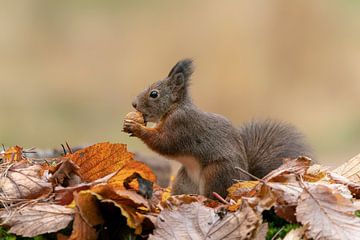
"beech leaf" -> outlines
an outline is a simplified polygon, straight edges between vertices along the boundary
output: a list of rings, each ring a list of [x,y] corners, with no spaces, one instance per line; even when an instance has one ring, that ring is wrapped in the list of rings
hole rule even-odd
[[[337,168],[332,171],[333,172],[338,174],[349,179],[350,180],[356,183],[360,182],[360,154],[357,155],[346,162]]]
[[[26,206],[9,212],[3,209],[0,212],[0,216],[3,225],[7,225],[10,226],[9,232],[26,237],[32,237],[43,234],[52,232],[56,232],[62,229],[67,227],[68,225],[73,219],[74,210],[63,206],[54,204],[46,203],[37,203],[35,204]]]
[[[5,171],[0,178],[0,187],[1,195],[9,199],[25,199],[36,198],[45,193],[49,193],[52,189],[51,183],[47,182],[46,179],[40,178],[39,173],[41,170],[41,165],[31,165],[24,163],[20,163],[12,166],[5,170]]]
[[[253,239],[254,236],[259,225],[259,218],[252,208],[245,203],[242,206],[239,210],[233,213],[228,213],[222,218],[218,215],[214,209],[205,206],[195,201],[194,203],[181,205],[173,210],[167,209],[162,211],[157,220],[157,226],[154,231],[154,235],[150,236],[149,240],[186,239]]]
[[[347,240],[360,239],[360,218],[356,217],[354,213],[357,210],[351,200],[344,197],[340,192],[325,185],[319,184],[310,184],[305,186],[305,189],[300,197],[296,211],[297,220],[308,227],[307,236],[316,240],[318,239]]]

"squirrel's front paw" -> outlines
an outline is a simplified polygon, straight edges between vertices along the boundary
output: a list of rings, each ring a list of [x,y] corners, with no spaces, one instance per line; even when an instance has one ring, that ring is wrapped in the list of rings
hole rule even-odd
[[[136,134],[140,131],[142,126],[140,125],[142,124],[140,124],[135,121],[127,119],[124,120],[123,130],[124,132],[132,134],[129,136],[136,136]]]

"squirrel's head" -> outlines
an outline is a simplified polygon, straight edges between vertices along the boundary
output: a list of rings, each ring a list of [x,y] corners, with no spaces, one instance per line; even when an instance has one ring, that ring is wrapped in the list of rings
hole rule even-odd
[[[153,83],[150,87],[146,89],[137,96],[132,103],[133,107],[138,111],[142,113],[146,122],[158,122],[162,117],[179,104],[189,99],[188,92],[188,88],[190,77],[193,72],[193,65],[192,60],[188,59],[180,61],[173,67],[168,75],[165,79]]]

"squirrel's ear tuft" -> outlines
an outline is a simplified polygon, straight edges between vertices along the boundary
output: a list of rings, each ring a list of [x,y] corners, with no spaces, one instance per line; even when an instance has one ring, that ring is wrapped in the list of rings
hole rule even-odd
[[[185,81],[187,81],[190,77],[193,72],[194,67],[193,66],[193,61],[190,59],[183,59],[185,60],[180,60],[171,70],[167,76],[171,78],[178,74],[182,74]]]

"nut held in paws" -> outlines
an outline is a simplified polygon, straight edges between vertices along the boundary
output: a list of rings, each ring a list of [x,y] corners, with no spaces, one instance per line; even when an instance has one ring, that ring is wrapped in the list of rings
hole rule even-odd
[[[142,113],[137,111],[133,111],[135,112],[130,112],[126,114],[125,119],[126,120],[132,120],[142,125],[145,125],[144,119]]]

